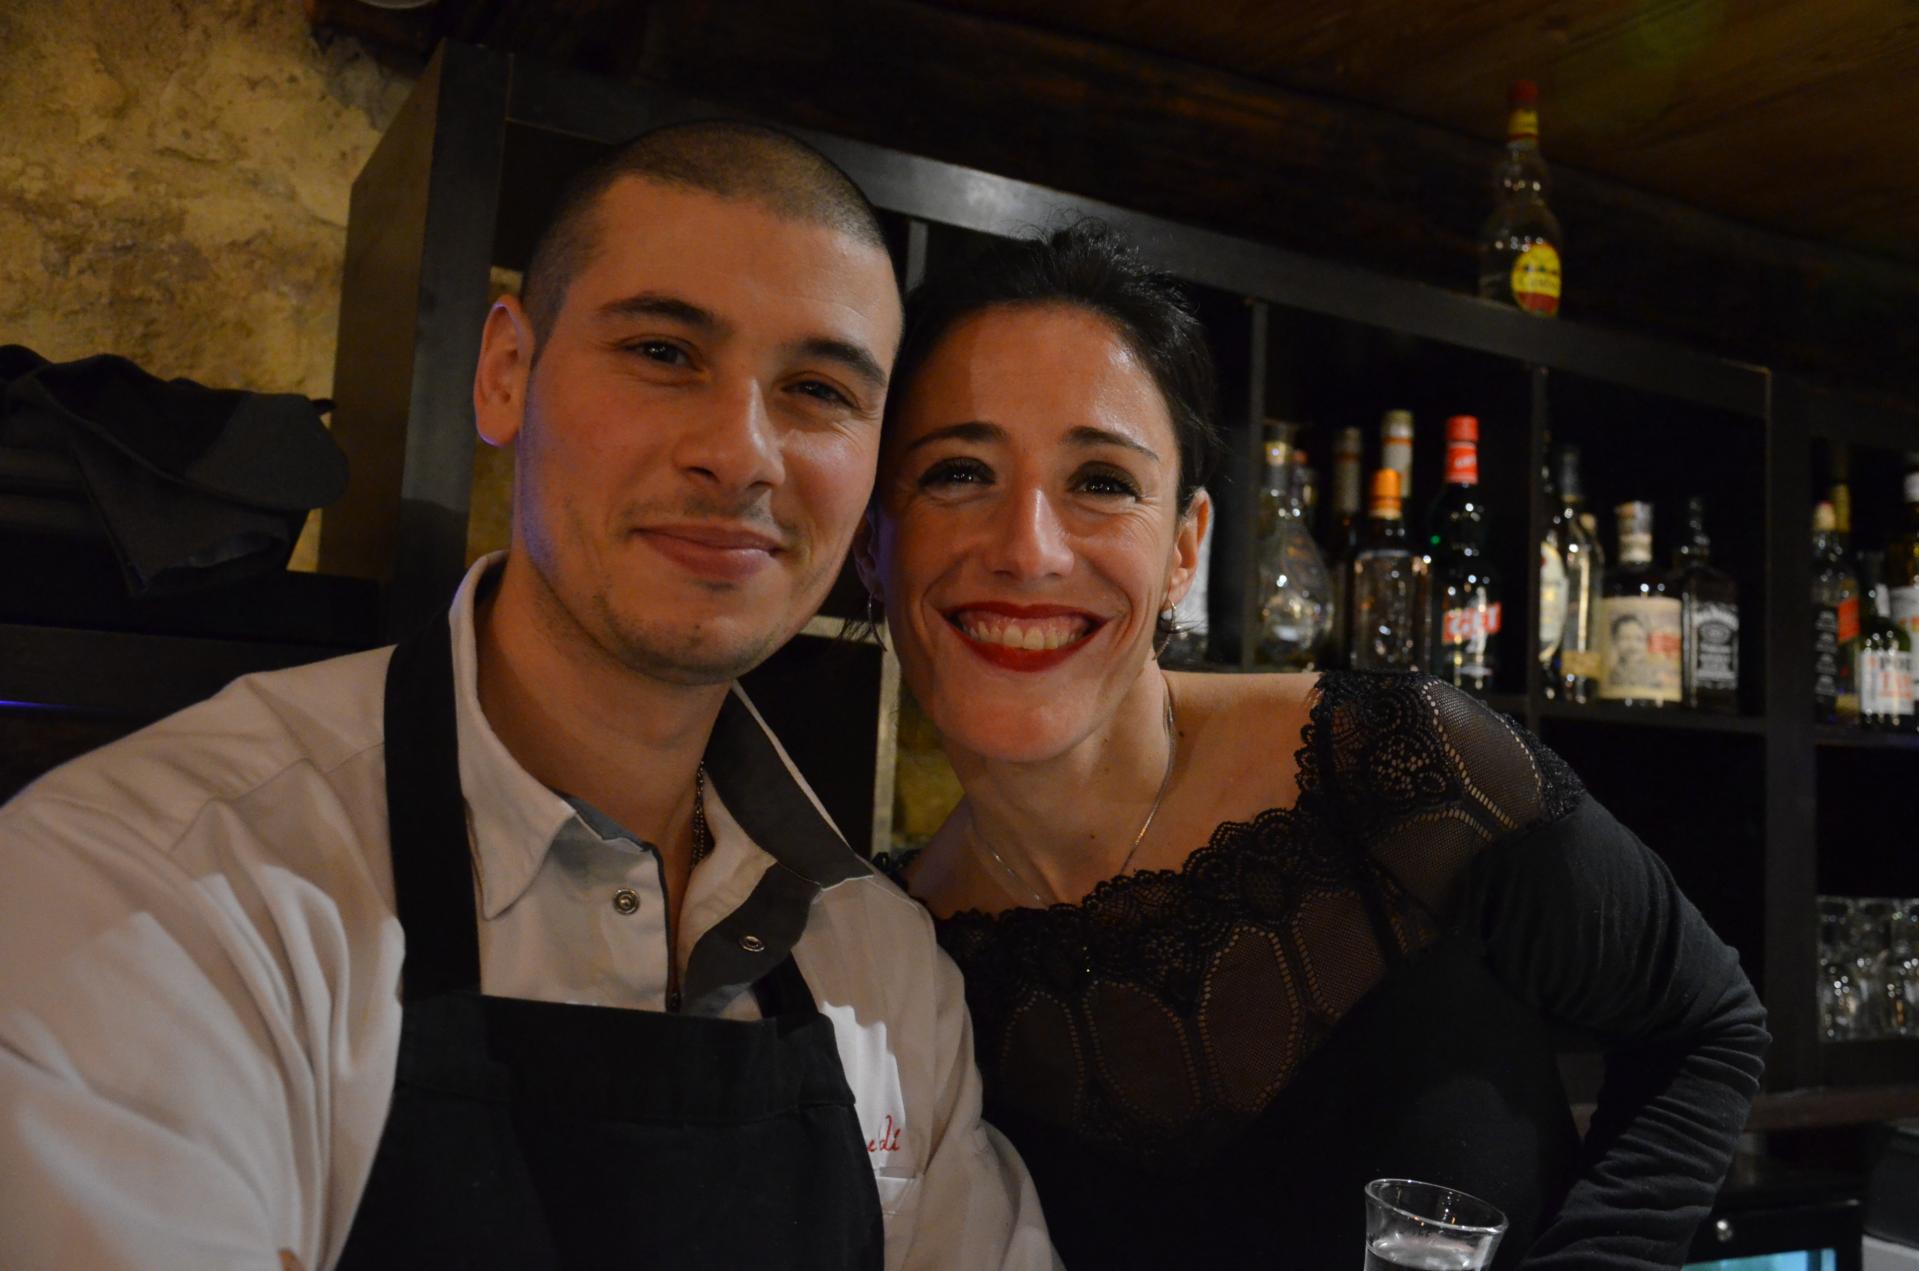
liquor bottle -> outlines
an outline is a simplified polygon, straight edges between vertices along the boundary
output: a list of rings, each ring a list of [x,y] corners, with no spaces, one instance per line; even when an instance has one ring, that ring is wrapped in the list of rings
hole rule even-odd
[[[1557,220],[1545,203],[1549,177],[1538,146],[1537,89],[1530,81],[1518,81],[1511,88],[1507,148],[1494,174],[1496,206],[1479,233],[1479,296],[1510,304],[1539,316],[1554,316],[1560,307],[1562,231]]]
[[[1889,586],[1890,617],[1905,629],[1915,646],[1919,646],[1919,454],[1908,453],[1904,480],[1905,526],[1887,547],[1884,580]]]
[[[1370,514],[1361,546],[1354,558],[1350,583],[1353,609],[1351,664],[1355,669],[1406,669],[1416,666],[1416,644],[1414,555],[1407,544],[1397,470],[1383,467],[1374,473],[1371,489]]]
[[[1479,692],[1490,691],[1497,664],[1494,638],[1501,628],[1501,601],[1497,578],[1485,555],[1486,507],[1478,485],[1478,419],[1461,414],[1446,421],[1445,487],[1430,512],[1429,549],[1432,561],[1429,608],[1424,623],[1430,645],[1424,665],[1431,673],[1456,686]]]
[[[1381,423],[1381,466],[1395,471],[1398,477],[1398,496],[1402,508],[1409,505],[1412,495],[1412,474],[1414,431],[1414,418],[1410,410],[1394,409],[1384,412]]]
[[[1381,466],[1397,473],[1400,505],[1403,510],[1412,507],[1412,481],[1414,424],[1412,412],[1402,409],[1392,409],[1383,414],[1381,426]],[[1428,651],[1428,637],[1425,629],[1427,612],[1430,605],[1430,577],[1431,559],[1426,536],[1409,526],[1408,535],[1412,556],[1413,597],[1415,665],[1420,665]]]
[[[1862,580],[1867,596],[1857,649],[1855,677],[1859,696],[1859,721],[1862,727],[1879,731],[1910,732],[1914,727],[1915,664],[1913,654],[1914,642],[1906,629],[1892,619],[1888,587],[1884,581],[1885,557],[1880,552],[1861,553]]]
[[[1551,670],[1563,636],[1567,609],[1565,560],[1555,530],[1560,504],[1549,458],[1542,459],[1538,480],[1543,502],[1550,509],[1546,528],[1539,541],[1538,580],[1538,626],[1535,655],[1540,667],[1542,692],[1547,699],[1558,697]]]
[[[1812,586],[1814,682],[1814,715],[1817,722],[1858,722],[1859,703],[1854,672],[1858,656],[1857,643],[1860,628],[1859,583],[1853,574],[1838,524],[1837,505],[1821,501],[1814,508],[1812,544]]]
[[[1209,595],[1210,553],[1217,517],[1210,518],[1199,544],[1196,572],[1188,590],[1175,607],[1173,632],[1158,659],[1164,666],[1201,667],[1209,660]]]
[[[1653,508],[1649,502],[1628,502],[1617,507],[1619,560],[1605,579],[1600,611],[1603,657],[1599,699],[1628,706],[1657,708],[1676,704],[1682,699],[1682,606],[1665,577],[1653,564]]]
[[[1672,582],[1680,600],[1682,612],[1682,698],[1688,707],[1711,712],[1736,713],[1738,709],[1738,588],[1732,576],[1710,564],[1710,540],[1705,527],[1705,501],[1695,495],[1687,500],[1685,529],[1674,555]]]
[[[1319,479],[1317,470],[1311,466],[1308,453],[1303,449],[1295,449],[1293,457],[1292,480],[1294,496],[1300,507],[1304,524],[1317,541],[1315,529],[1319,520]]]
[[[1350,575],[1352,562],[1365,524],[1362,513],[1363,433],[1358,426],[1343,427],[1335,436],[1332,484],[1332,516],[1324,542],[1328,567],[1333,580],[1334,612],[1334,631],[1329,661],[1335,666],[1349,665],[1351,637]]]
[[[1331,583],[1322,556],[1306,528],[1292,478],[1292,425],[1268,422],[1266,444],[1266,474],[1261,499],[1258,552],[1259,624],[1256,654],[1261,664],[1287,670],[1311,669],[1322,654],[1332,623]]]
[[[1561,445],[1554,450],[1558,507],[1547,529],[1546,543],[1562,562],[1564,599],[1561,628],[1544,683],[1545,696],[1581,704],[1589,703],[1596,694],[1601,671],[1598,611],[1605,568],[1591,514],[1585,511],[1577,446]],[[1546,590],[1542,576],[1542,606]]]

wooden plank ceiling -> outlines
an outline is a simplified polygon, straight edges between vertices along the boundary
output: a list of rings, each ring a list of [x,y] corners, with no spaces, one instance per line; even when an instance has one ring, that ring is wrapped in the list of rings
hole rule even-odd
[[[1342,0],[1329,4],[1238,0],[941,0],[942,7],[1163,54],[1300,91],[1371,105],[1478,137],[1503,140],[1505,85],[1530,77],[1542,88],[1542,144],[1549,158],[1770,229],[1919,262],[1919,0]]]

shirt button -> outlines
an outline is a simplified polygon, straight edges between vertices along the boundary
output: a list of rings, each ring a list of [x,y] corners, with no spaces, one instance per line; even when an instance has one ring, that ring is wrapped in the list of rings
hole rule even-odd
[[[747,952],[756,954],[764,951],[766,946],[763,940],[755,935],[747,934],[740,937],[738,943],[740,948]]]
[[[637,911],[640,905],[639,897],[636,892],[628,888],[621,888],[614,893],[613,900],[613,905],[617,912],[623,915],[631,915]]]

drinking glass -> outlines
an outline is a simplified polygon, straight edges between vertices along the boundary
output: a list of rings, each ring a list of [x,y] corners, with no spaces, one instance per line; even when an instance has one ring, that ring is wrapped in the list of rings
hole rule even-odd
[[[1508,1221],[1497,1208],[1468,1194],[1439,1185],[1404,1179],[1379,1179],[1366,1185],[1367,1237],[1364,1271],[1411,1269],[1415,1271],[1469,1271],[1489,1267]]]
[[[1861,1035],[1862,990],[1855,976],[1853,952],[1857,905],[1848,897],[1820,896],[1818,900],[1820,969],[1818,985],[1821,1034],[1826,1041],[1848,1041]]]
[[[1853,976],[1859,987],[1861,1001],[1860,1038],[1876,1038],[1892,1035],[1894,1014],[1888,994],[1888,967],[1892,920],[1896,910],[1895,902],[1881,898],[1862,898],[1856,902],[1853,947]]]

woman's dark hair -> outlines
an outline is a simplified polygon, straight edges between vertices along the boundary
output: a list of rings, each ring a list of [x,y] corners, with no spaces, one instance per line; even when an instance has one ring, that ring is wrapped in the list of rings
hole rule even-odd
[[[1040,238],[997,241],[963,266],[924,283],[908,298],[906,328],[889,391],[888,419],[903,405],[913,379],[951,330],[967,318],[994,308],[1056,305],[1086,310],[1110,321],[1150,373],[1171,417],[1178,450],[1178,509],[1182,515],[1216,463],[1221,444],[1213,420],[1217,379],[1206,333],[1184,293],[1170,277],[1146,265],[1134,247],[1103,222],[1084,220]]]

